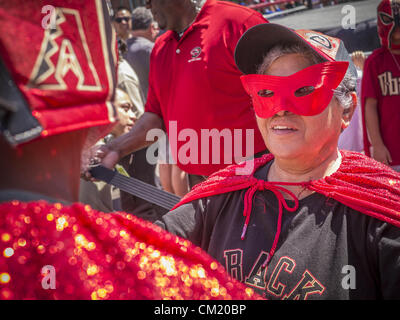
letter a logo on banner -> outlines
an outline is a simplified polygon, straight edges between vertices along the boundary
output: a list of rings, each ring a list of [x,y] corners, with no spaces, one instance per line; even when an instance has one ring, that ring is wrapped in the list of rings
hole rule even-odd
[[[30,83],[32,87],[38,87],[45,90],[62,90],[74,88],[79,91],[100,91],[101,87],[98,75],[94,66],[83,28],[79,11],[73,9],[63,8],[56,8],[56,24],[55,28],[47,28],[44,32],[44,36],[39,54],[30,77]],[[78,37],[79,41],[70,41],[70,39],[75,39]]]

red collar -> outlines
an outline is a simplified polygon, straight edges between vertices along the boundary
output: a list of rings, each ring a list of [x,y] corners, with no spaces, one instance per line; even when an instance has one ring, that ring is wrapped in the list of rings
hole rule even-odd
[[[230,166],[211,175],[209,179],[195,186],[174,208],[197,199],[247,188],[244,198],[244,214],[245,219],[241,238],[244,240],[252,209],[253,197],[257,191],[270,190],[276,195],[279,205],[279,213],[277,229],[274,241],[267,258],[262,266],[266,266],[274,254],[279,239],[283,207],[290,212],[295,212],[298,208],[298,198],[283,186],[287,185],[299,185],[333,199],[359,212],[388,223],[400,228],[400,174],[385,165],[359,153],[347,151],[341,151],[342,157],[342,162],[338,170],[333,174],[322,179],[299,183],[293,183],[271,182],[257,179],[253,176],[256,170],[273,159],[273,154],[268,154],[254,160],[253,171],[247,175],[237,175],[238,169],[246,167],[246,163]],[[293,198],[295,205],[291,208],[283,197],[282,192],[286,193]]]

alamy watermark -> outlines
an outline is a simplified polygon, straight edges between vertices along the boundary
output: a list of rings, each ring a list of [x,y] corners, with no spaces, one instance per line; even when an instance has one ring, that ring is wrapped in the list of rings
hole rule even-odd
[[[170,121],[168,124],[168,132],[170,148],[176,161],[183,165],[192,164],[218,164],[229,165],[235,163],[240,163],[251,158],[254,154],[255,129],[230,129],[226,128],[221,130],[213,129],[200,129],[200,132],[193,129],[187,128],[178,131],[177,121]],[[154,143],[147,149],[146,158],[150,164],[156,164],[158,160],[157,150],[162,151],[165,155],[166,151],[160,148],[166,148],[165,144],[161,145]],[[151,141],[160,140],[166,133],[160,129],[150,129],[146,136],[146,141]],[[245,165],[237,169],[236,174],[242,175],[251,174],[253,167],[253,161],[246,161]],[[243,148],[243,141],[245,141],[245,147]],[[243,155],[243,149],[245,150]]]
[[[344,265],[342,268],[341,273],[346,275],[342,278],[341,284],[342,288],[346,290],[352,289],[352,290],[356,289],[356,270],[354,266],[350,265]]]
[[[46,5],[42,7],[42,11],[41,12],[46,15],[42,18],[41,24],[43,29],[56,29],[56,17],[57,19],[56,9],[54,6],[50,5]]]
[[[56,271],[53,265],[46,265],[42,267],[41,272],[41,273],[43,277],[41,283],[43,289],[47,290],[52,289],[56,289]]]
[[[356,10],[354,6],[350,5],[344,5],[341,10],[342,15],[345,15],[342,17],[341,24],[342,28],[345,29],[356,29]]]

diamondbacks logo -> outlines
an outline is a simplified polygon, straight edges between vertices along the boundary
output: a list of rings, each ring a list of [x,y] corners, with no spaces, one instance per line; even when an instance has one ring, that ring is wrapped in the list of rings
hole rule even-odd
[[[315,32],[311,32],[304,30],[298,30],[300,31],[296,31],[304,38],[308,40],[312,45],[326,54],[331,57],[335,57],[339,48],[339,40],[331,37],[325,36],[321,34]]]
[[[39,54],[30,77],[30,86],[46,90],[64,90],[73,88],[79,91],[99,91],[102,89],[98,75],[94,66],[84,31],[81,18],[78,10],[66,8],[56,8],[56,29],[49,28],[44,31],[44,36]],[[72,42],[68,39],[74,39]]]
[[[318,44],[323,46],[327,49],[330,50],[332,49],[332,45],[330,41],[325,37],[321,35],[314,35],[310,37],[310,40],[313,42],[319,43]]]
[[[388,71],[379,75],[378,78],[381,90],[382,96],[389,96],[400,95],[400,77],[394,77],[390,71]]]
[[[199,59],[200,53],[201,55],[202,49],[198,46],[194,48],[193,48],[190,53],[191,55],[191,59],[188,60],[189,63],[194,61],[198,61],[202,59],[200,57]]]

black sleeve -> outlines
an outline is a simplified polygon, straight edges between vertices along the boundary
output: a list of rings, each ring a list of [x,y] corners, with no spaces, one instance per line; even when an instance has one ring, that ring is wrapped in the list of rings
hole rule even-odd
[[[215,195],[200,199],[181,206],[175,210],[169,212],[160,219],[154,223],[173,234],[187,239],[204,250],[208,253],[211,239],[216,232],[215,228],[222,212],[229,212],[230,216],[234,216],[231,209],[226,209],[229,204],[235,203],[235,208],[241,204],[233,195],[240,196],[240,192],[233,192],[223,194]],[[243,209],[235,210],[241,217]],[[232,217],[228,219],[232,222]]]
[[[378,263],[381,291],[383,299],[400,299],[400,228],[394,226],[384,222],[378,230],[376,246],[378,254],[377,259]]]
[[[205,204],[205,200],[197,200],[186,204],[185,204],[172,211],[169,212],[162,217],[161,220],[156,221],[155,224],[161,227],[171,233],[181,237],[189,240],[196,245],[199,246],[201,245],[203,236],[203,232]]]

